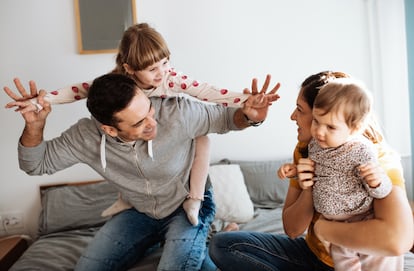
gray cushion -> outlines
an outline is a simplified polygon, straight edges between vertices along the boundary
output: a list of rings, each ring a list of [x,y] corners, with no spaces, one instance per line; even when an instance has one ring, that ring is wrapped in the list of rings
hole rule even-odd
[[[289,184],[289,180],[280,180],[277,175],[278,168],[283,164],[291,161],[291,159],[281,159],[280,160],[258,161],[227,160],[233,164],[239,164],[242,172],[244,176],[244,180],[251,199],[255,207],[262,208],[275,208],[284,202]]]
[[[116,189],[106,181],[101,181],[103,182],[82,184],[56,186],[41,190],[41,195],[42,209],[39,221],[39,234],[44,235],[50,233],[75,229],[86,228],[101,225],[108,219],[101,217],[101,212],[112,204],[118,198],[118,193]]]

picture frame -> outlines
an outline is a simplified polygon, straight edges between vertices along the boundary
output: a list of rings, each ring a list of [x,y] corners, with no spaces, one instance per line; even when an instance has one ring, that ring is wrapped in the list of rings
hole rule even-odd
[[[137,23],[136,8],[136,0],[74,0],[76,23],[77,35],[78,53],[83,54],[114,53],[116,52],[124,31],[132,25]]]

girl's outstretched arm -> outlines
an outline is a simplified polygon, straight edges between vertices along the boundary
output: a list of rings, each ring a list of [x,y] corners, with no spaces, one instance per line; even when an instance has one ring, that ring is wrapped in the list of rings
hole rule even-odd
[[[34,81],[29,81],[30,90],[30,94],[25,90],[18,78],[14,78],[14,83],[17,89],[21,96],[19,96],[15,93],[8,87],[4,87],[4,90],[9,97],[15,101],[7,103],[5,108],[18,108],[15,110],[24,113],[34,111],[38,111],[42,109],[41,105],[37,101],[37,93],[32,91],[33,89],[37,89]],[[92,82],[86,82],[74,84],[63,88],[46,93],[44,100],[52,104],[58,104],[69,103],[86,98],[88,94],[89,87]]]

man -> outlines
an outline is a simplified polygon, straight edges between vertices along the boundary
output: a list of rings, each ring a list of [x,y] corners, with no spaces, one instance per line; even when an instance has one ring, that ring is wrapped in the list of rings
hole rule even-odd
[[[276,94],[279,84],[266,94],[270,79],[268,75],[261,91],[257,91],[257,81],[253,81],[252,94],[242,107],[238,109],[206,104],[175,97],[165,99],[156,97],[148,98],[137,86],[135,81],[123,75],[107,74],[94,80],[89,91],[87,106],[93,117],[81,119],[58,137],[48,141],[43,141],[43,132],[47,116],[51,110],[50,105],[43,100],[44,92],[40,92],[38,101],[42,108],[37,112],[28,112],[22,113],[25,125],[18,147],[20,168],[30,175],[52,174],[78,163],[85,163],[117,187],[123,199],[134,207],[126,210],[112,217],[98,232],[77,263],[76,270],[125,270],[138,261],[151,246],[162,241],[164,246],[158,270],[200,270],[206,254],[206,240],[209,227],[214,218],[215,208],[212,198],[211,188],[208,183],[200,215],[200,222],[198,226],[193,226],[189,223],[181,206],[188,193],[188,182],[194,155],[194,138],[210,133],[225,133],[231,130],[239,130],[259,123],[265,119],[270,105],[280,97]]]

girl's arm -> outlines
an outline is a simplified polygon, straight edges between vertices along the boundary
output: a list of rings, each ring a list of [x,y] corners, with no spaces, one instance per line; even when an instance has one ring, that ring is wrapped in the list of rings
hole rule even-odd
[[[89,88],[92,83],[92,81],[88,81],[88,82],[77,83],[60,89],[49,92],[46,94],[45,98],[48,102],[52,104],[56,104],[71,103],[85,98],[88,96]]]
[[[173,95],[177,95],[177,93],[184,93],[189,95],[199,100],[209,102],[220,104],[225,106],[236,107],[241,107],[244,102],[246,101],[250,94],[246,94],[234,92],[228,90],[223,88],[218,88],[209,84],[205,83],[201,83],[197,81],[190,78],[184,74],[171,71],[166,77],[166,79],[163,83],[161,91],[163,90],[167,91],[166,95],[169,96]],[[153,95],[162,96],[161,92],[152,94]]]
[[[60,89],[49,92],[45,95],[44,100],[52,104],[58,104],[69,103],[86,98],[92,81],[88,81],[90,82],[85,82],[71,85]],[[37,101],[37,94],[28,95],[18,98],[18,96],[12,92],[9,88],[5,87],[4,89],[7,95],[13,99],[14,101],[7,104],[6,106],[7,108],[18,107],[18,111],[22,113],[33,111],[39,111],[43,108],[41,106]],[[14,80],[16,86],[21,85],[21,84],[19,79]],[[36,87],[33,81],[31,81],[31,89]]]

